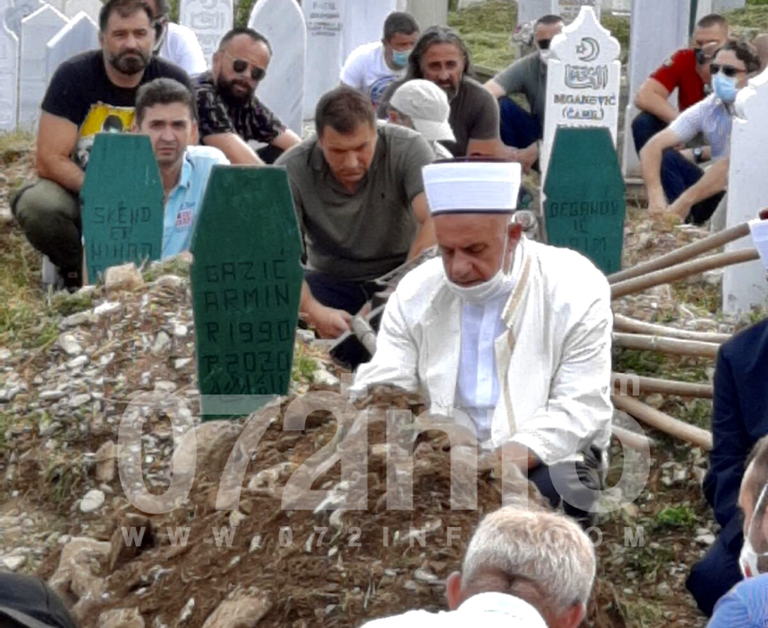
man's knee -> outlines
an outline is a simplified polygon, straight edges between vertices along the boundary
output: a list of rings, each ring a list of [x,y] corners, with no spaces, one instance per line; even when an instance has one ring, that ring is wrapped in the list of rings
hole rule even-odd
[[[51,224],[61,220],[78,222],[80,214],[79,201],[75,195],[52,181],[45,179],[40,179],[21,187],[12,199],[11,206],[13,213],[25,231],[36,230],[40,228],[50,228]]]
[[[655,135],[666,127],[663,121],[654,115],[647,112],[642,112],[635,117],[632,123],[632,131],[636,149],[638,154],[647,142]]]
[[[719,599],[741,580],[741,575],[738,564],[738,555],[730,551],[723,542],[721,538],[718,538],[703,559],[693,567],[686,583],[688,589],[695,599],[701,611],[708,616],[712,614],[715,605]]]

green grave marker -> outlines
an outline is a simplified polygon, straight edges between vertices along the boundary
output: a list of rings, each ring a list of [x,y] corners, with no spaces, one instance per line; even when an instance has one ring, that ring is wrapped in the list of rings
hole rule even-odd
[[[303,273],[300,262],[302,246],[286,171],[282,168],[264,168],[216,166],[211,174],[192,240],[193,261],[191,275],[197,346],[198,374],[204,418],[250,414],[275,395],[285,395],[289,389]]]
[[[164,194],[158,166],[148,137],[140,135],[100,133],[95,138],[81,194],[83,201],[82,216],[86,263],[89,281],[94,284],[107,268],[129,262],[139,265],[146,260],[161,259],[164,210]]]
[[[588,257],[606,274],[620,271],[621,265],[626,205],[624,184],[610,132],[607,128],[576,128],[560,127],[556,132],[552,154],[544,187],[545,196],[544,213],[548,244],[574,249]]]

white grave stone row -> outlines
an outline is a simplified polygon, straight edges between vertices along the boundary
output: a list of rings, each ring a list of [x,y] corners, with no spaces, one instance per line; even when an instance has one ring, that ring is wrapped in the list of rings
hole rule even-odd
[[[289,128],[301,136],[303,131],[306,31],[303,14],[295,0],[260,0],[253,9],[248,23],[250,27],[265,35],[270,42],[273,50],[273,55],[266,76],[258,87],[258,96]]]
[[[606,127],[610,130],[615,147],[617,138],[621,64],[619,60],[620,44],[599,22],[594,8],[583,6],[575,21],[565,27],[562,32],[553,39],[551,47],[553,56],[548,65],[545,122],[541,163],[542,180],[546,180],[546,173],[557,128],[561,126],[576,127]]]
[[[389,14],[396,10],[396,0],[368,0],[361,2],[352,0],[347,2],[347,8],[343,27],[344,45],[344,60],[359,46],[376,41],[382,40],[384,22]]]
[[[49,81],[61,63],[74,56],[88,50],[99,48],[99,31],[96,23],[86,12],[80,12],[53,37],[46,45],[46,74]]]
[[[624,178],[636,178],[641,176],[639,159],[636,151],[632,134],[632,123],[639,111],[634,104],[634,100],[642,84],[675,50],[685,47],[688,39],[690,12],[690,5],[686,2],[671,2],[667,0],[643,0],[641,11],[639,2],[635,2],[631,15],[629,64],[628,73],[629,98],[626,110],[623,143],[622,168]],[[676,93],[670,96],[676,103]]]
[[[196,34],[206,60],[210,66],[213,54],[217,49],[221,39],[234,25],[234,11],[233,0],[181,0],[179,11],[179,23],[193,30]]]
[[[422,31],[432,26],[439,25],[447,25],[447,20],[449,3],[448,0],[397,0],[396,10],[410,13],[415,19],[419,25]]]
[[[601,16],[601,10],[602,0],[559,0],[559,14],[567,24],[576,19],[579,15],[582,7],[589,7],[594,10],[598,23]]]
[[[17,115],[17,82],[18,52],[19,46],[17,37],[0,22],[0,131],[10,131],[16,128]]]
[[[737,118],[733,122],[730,154],[726,224],[726,229],[759,217],[757,212],[768,206],[768,187],[764,184],[768,177],[768,162],[760,157],[768,140],[768,69],[757,77],[750,80],[748,86],[739,93],[736,103]],[[728,267],[724,270],[723,283],[723,310],[731,315],[744,313],[754,306],[768,307],[768,284],[766,280],[766,271],[760,260]],[[753,247],[752,239],[747,237],[725,246],[727,252]]]
[[[339,83],[339,77],[344,58],[344,35],[343,30],[348,0],[303,0],[302,6],[306,25],[307,38],[305,82],[304,89],[304,106],[305,116],[309,119],[313,119],[316,106],[321,96]]]
[[[537,20],[546,15],[555,14],[559,14],[559,5],[558,0],[518,0],[518,5],[517,24],[520,25]]]

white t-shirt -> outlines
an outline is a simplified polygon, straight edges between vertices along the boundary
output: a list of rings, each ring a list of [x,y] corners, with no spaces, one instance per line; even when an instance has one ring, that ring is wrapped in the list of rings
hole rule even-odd
[[[177,65],[186,71],[190,76],[204,72],[208,69],[208,65],[194,31],[185,26],[170,21],[167,25],[167,33],[159,53],[160,57]]]
[[[405,75],[405,67],[401,70],[392,70],[386,63],[384,56],[384,45],[380,41],[359,46],[348,57],[341,71],[340,80],[345,84],[368,94],[376,108],[382,96],[391,83]]]

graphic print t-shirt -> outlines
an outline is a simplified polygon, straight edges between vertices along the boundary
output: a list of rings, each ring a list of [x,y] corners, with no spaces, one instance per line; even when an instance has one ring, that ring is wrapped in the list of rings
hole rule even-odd
[[[140,85],[162,77],[175,79],[191,89],[189,77],[182,69],[167,61],[153,57],[144,72],[139,86],[132,88],[124,88],[114,85],[107,76],[101,49],[75,56],[61,64],[51,80],[41,107],[44,112],[67,119],[78,126],[79,137],[71,159],[80,167],[85,170],[96,133],[103,132],[124,132],[129,130],[133,122],[136,94]]]

